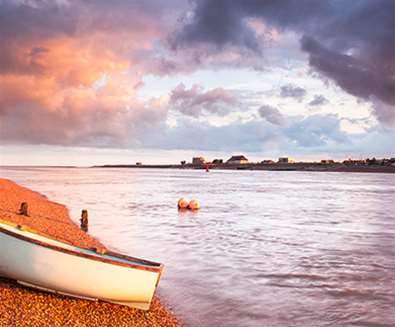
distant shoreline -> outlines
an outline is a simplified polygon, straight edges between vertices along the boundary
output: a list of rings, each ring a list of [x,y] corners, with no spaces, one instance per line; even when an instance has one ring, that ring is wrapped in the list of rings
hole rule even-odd
[[[309,163],[276,164],[275,164],[242,164],[238,165],[222,164],[209,164],[209,170],[252,170],[275,171],[286,171],[337,172],[364,173],[395,173],[395,166],[367,165],[347,165],[340,163],[331,164]],[[143,168],[148,169],[179,169],[206,170],[206,165],[196,165],[188,164],[184,165],[176,164],[153,164],[141,165],[119,164],[105,164],[107,165],[83,166],[62,166],[58,165],[54,166],[45,166],[41,165],[37,166],[18,166],[8,165],[0,166],[0,168],[34,169],[41,168],[77,169],[80,168],[124,168],[139,169]]]
[[[208,170],[254,170],[277,171],[303,171],[326,172],[347,172],[370,173],[395,173],[395,166],[367,165],[358,165],[332,164],[310,163],[271,164],[262,164],[249,163],[245,164],[236,165],[226,164],[208,164]],[[142,168],[171,169],[206,169],[206,165],[194,165],[190,164],[180,165],[162,164],[164,165],[107,165],[93,166],[90,168],[133,168],[138,169]]]

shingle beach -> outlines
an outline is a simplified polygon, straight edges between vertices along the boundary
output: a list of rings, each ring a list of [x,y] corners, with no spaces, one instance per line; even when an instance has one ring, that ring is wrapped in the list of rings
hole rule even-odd
[[[8,279],[0,278],[0,326],[146,326],[181,326],[178,321],[168,308],[161,303],[159,299],[155,297],[149,311],[144,311],[109,303],[89,301],[56,295],[23,287]],[[67,208],[63,205],[52,202],[40,194],[20,186],[13,182],[5,179],[0,179],[0,219],[23,225],[49,236],[81,247],[105,249],[104,245],[88,234],[82,231],[69,217]],[[27,202],[29,206],[29,217],[18,214],[21,202]]]

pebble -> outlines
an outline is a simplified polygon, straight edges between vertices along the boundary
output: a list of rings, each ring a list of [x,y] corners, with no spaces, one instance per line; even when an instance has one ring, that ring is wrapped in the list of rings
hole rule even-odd
[[[0,278],[0,326],[62,327],[67,326],[127,326],[178,327],[182,325],[175,315],[155,296],[148,312],[124,306],[98,301],[96,302],[56,295],[24,287],[9,279]],[[20,186],[13,182],[5,179],[0,179],[0,219],[27,226],[41,233],[77,246],[89,248],[95,247],[99,249],[106,250],[105,246],[88,234],[80,230],[78,226],[70,219],[67,208],[60,204],[49,201],[45,196]],[[17,215],[21,202],[29,202],[29,217]]]

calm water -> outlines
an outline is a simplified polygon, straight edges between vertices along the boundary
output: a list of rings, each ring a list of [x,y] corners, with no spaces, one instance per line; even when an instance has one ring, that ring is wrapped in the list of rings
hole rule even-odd
[[[9,169],[1,168],[0,176],[8,178],[47,195],[51,199],[68,205],[73,219],[78,221],[81,208],[89,209],[90,232],[109,246],[129,254],[163,262],[166,268],[158,293],[171,305],[187,326],[395,326],[395,174],[377,174],[296,172],[213,171],[120,169]],[[200,199],[203,208],[197,213],[179,213],[176,208],[177,199],[181,196]]]

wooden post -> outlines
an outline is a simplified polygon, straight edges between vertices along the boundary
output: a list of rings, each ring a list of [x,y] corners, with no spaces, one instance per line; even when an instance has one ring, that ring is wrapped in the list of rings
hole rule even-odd
[[[88,211],[85,209],[83,209],[81,215],[80,223],[81,221],[81,226],[80,226],[83,231],[87,232],[88,230]]]
[[[20,208],[19,213],[20,215],[29,216],[28,213],[28,203],[26,202],[22,202]]]

